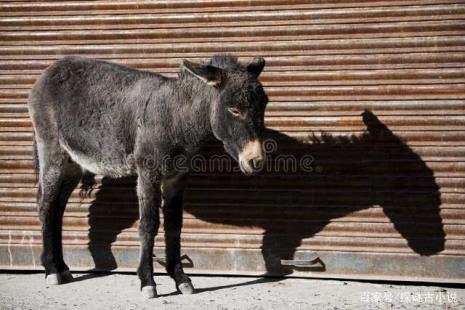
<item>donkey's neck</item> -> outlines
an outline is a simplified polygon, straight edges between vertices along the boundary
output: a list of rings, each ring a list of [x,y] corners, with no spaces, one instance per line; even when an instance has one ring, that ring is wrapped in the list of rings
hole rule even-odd
[[[217,95],[216,90],[198,79],[187,74],[181,74],[178,81],[181,90],[179,93],[179,109],[173,111],[176,119],[177,117],[177,123],[176,127],[178,127],[177,133],[181,138],[184,145],[191,148],[198,148],[207,140],[213,137],[210,119],[211,115],[211,106]]]

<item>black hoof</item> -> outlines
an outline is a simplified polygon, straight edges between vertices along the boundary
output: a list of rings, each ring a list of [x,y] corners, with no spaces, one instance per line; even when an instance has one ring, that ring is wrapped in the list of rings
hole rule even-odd
[[[60,274],[61,278],[61,282],[63,283],[67,283],[75,281],[74,280],[74,279],[71,272],[68,270],[65,271],[61,273]]]

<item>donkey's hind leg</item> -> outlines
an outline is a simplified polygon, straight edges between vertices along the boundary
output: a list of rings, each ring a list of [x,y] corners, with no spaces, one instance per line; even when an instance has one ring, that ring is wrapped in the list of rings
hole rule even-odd
[[[58,144],[38,144],[40,172],[39,175],[39,193],[38,198],[39,216],[42,226],[43,249],[41,257],[42,264],[45,269],[47,284],[59,284],[61,281],[61,273],[66,272],[68,269],[64,263],[62,257],[60,260],[61,245],[58,249],[58,243],[61,243],[61,237],[56,236],[59,231],[61,236],[61,227],[56,226],[61,225],[63,212],[60,207],[60,193],[65,170],[65,165],[68,159],[67,155]]]
[[[82,175],[81,168],[76,164],[67,162],[65,166],[59,192],[59,198],[56,213],[53,219],[53,252],[55,256],[57,268],[62,282],[69,282],[73,280],[72,274],[71,273],[63,258],[62,235],[63,215],[69,198],[81,179]]]

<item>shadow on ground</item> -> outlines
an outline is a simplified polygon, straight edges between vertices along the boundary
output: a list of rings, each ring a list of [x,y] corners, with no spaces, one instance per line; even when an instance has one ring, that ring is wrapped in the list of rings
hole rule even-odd
[[[289,275],[296,267],[281,265],[281,259],[292,259],[302,240],[313,236],[324,229],[333,219],[340,218],[357,211],[379,205],[398,231],[407,242],[412,251],[421,255],[433,255],[444,250],[445,236],[439,211],[440,199],[439,188],[431,171],[420,157],[370,111],[366,111],[360,116],[367,129],[361,135],[338,135],[315,133],[303,142],[276,131],[268,130],[266,136],[276,141],[279,148],[271,157],[276,158],[280,155],[301,159],[310,154],[312,159],[310,167],[284,167],[285,162],[276,163],[271,171],[267,171],[256,177],[246,177],[236,173],[226,175],[222,173],[212,173],[200,183],[191,182],[186,194],[185,210],[203,221],[245,227],[259,227],[263,229],[262,252],[266,265],[267,275]],[[133,179],[114,180],[104,179],[102,187],[90,209],[89,247],[97,270],[114,270],[117,265],[110,246],[122,230],[132,226],[137,219],[137,200],[135,188],[126,186],[133,183]],[[194,193],[198,189],[207,190],[213,186],[212,195],[233,190],[231,197],[213,197],[211,201],[218,201],[219,209],[202,205],[202,198]],[[120,198],[132,205],[133,212],[122,213],[118,205]],[[207,153],[221,152],[221,146],[209,145]],[[194,174],[191,179],[202,180],[201,176]],[[265,278],[249,282],[267,281]]]

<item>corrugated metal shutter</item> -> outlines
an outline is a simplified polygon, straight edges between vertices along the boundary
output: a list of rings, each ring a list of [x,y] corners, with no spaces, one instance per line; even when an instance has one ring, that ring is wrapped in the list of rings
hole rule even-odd
[[[249,179],[238,174],[210,171],[192,176],[186,199],[183,242],[186,263],[194,266],[189,272],[211,272],[245,274],[273,273],[303,276],[448,281],[465,283],[465,2],[452,0],[384,1],[302,1],[296,0],[166,1],[147,2],[126,1],[78,2],[47,1],[29,2],[1,1],[0,13],[0,267],[7,269],[39,269],[40,231],[34,200],[36,191],[31,165],[31,126],[26,107],[27,93],[38,74],[53,61],[70,54],[99,58],[168,74],[176,73],[181,58],[203,60],[215,53],[232,52],[244,59],[258,55],[266,57],[268,65],[261,78],[271,98],[265,122],[274,132],[269,135],[278,142],[278,150],[270,155],[279,168],[285,165],[279,154],[311,159],[307,168],[285,173],[280,170]],[[74,194],[65,213],[64,239],[66,260],[75,269],[102,268],[135,269],[138,257],[138,240],[136,230],[137,207],[135,193],[130,180],[117,182],[107,180],[85,200]],[[156,253],[162,252],[162,239],[156,241]]]

